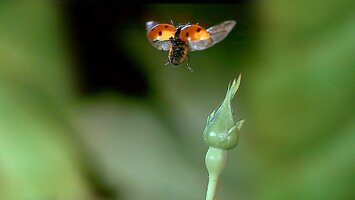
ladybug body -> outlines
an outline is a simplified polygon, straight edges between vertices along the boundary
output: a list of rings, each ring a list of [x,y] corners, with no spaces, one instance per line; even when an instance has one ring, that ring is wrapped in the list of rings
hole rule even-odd
[[[189,59],[188,53],[191,51],[197,51],[206,49],[210,47],[224,39],[234,27],[237,22],[230,20],[221,23],[215,26],[208,28],[207,30],[197,24],[183,24],[176,27],[172,25],[168,24],[160,24],[154,21],[150,21],[146,23],[147,32],[147,36],[152,46],[159,50],[168,51],[168,62],[165,64],[169,64],[175,67],[180,66],[185,60],[187,58]],[[187,62],[188,69],[192,70],[189,66],[189,62]]]
[[[189,47],[187,42],[182,40],[180,37],[180,33],[181,29],[182,28],[178,27],[174,35],[174,37],[170,37],[169,40],[170,40],[170,44],[168,56],[168,62],[165,64],[170,64],[175,67],[178,66],[179,66],[183,63],[185,59],[188,55]]]

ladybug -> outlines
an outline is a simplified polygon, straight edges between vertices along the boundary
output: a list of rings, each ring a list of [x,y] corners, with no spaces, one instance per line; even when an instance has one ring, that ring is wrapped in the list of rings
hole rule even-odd
[[[221,41],[226,37],[236,24],[236,22],[232,20],[228,20],[216,25],[206,29],[197,24],[181,24],[176,27],[173,25],[165,23],[159,23],[154,21],[150,21],[146,23],[147,35],[148,39],[154,48],[161,50],[168,51],[168,57],[166,65],[170,64],[174,67],[180,66],[186,58],[188,59],[187,63],[187,67],[192,71],[189,65],[189,51],[197,51],[206,49]]]

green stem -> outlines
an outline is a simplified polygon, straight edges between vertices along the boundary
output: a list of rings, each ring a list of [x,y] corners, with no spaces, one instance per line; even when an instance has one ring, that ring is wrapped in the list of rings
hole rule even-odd
[[[214,200],[215,194],[216,189],[218,181],[218,177],[213,176],[209,176],[208,180],[208,184],[206,196],[206,200]]]
[[[208,181],[208,185],[206,195],[206,200],[214,200],[217,185],[218,181],[219,178],[226,165],[228,158],[228,151],[226,150],[213,147],[210,146],[206,154],[205,161],[206,166],[209,176]]]

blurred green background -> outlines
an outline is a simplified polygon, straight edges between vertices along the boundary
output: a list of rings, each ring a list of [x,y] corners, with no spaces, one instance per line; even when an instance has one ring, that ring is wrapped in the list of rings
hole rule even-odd
[[[124,4],[116,2],[106,2],[21,0],[0,2],[0,199],[13,200],[89,200],[115,199],[120,200],[189,200],[204,199],[207,180],[204,158],[207,147],[201,137],[207,116],[222,102],[229,81],[243,73],[242,82],[233,105],[237,119],[247,118],[237,148],[230,152],[230,158],[217,189],[217,200],[330,199],[354,199],[355,163],[355,91],[355,13],[350,1],[288,1],[274,0],[269,2],[245,1],[233,4]],[[193,74],[184,66],[178,68],[164,67],[167,53],[155,50],[146,39],[145,22],[151,20],[167,22],[171,19],[176,23],[197,22],[206,27],[231,19],[238,23],[225,40],[209,49],[190,53]]]

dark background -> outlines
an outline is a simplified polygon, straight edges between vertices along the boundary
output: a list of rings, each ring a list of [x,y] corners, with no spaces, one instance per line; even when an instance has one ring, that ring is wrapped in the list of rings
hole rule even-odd
[[[104,89],[111,89],[126,95],[139,96],[145,96],[149,89],[149,86],[143,73],[139,71],[137,67],[131,60],[127,58],[127,52],[122,46],[118,46],[116,41],[118,37],[125,37],[119,30],[125,28],[127,24],[136,24],[140,23],[146,11],[146,5],[142,4],[130,4],[117,1],[98,1],[88,2],[81,1],[77,2],[68,2],[61,6],[66,16],[68,23],[68,28],[71,40],[76,49],[75,53],[78,57],[83,78],[83,82],[81,90],[85,94],[89,94],[97,92]],[[144,84],[132,84],[132,82],[140,82]]]

